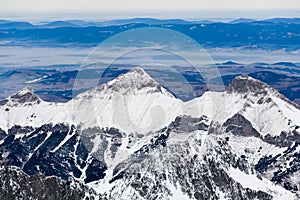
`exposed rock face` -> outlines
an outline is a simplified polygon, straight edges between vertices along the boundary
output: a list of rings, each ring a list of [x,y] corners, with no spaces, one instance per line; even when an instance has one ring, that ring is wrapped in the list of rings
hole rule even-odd
[[[266,84],[262,82],[252,78],[246,75],[242,75],[233,79],[231,83],[228,87],[227,92],[230,93],[235,92],[247,94],[246,93],[262,94],[266,94],[267,92],[266,88],[270,89],[270,87]]]
[[[170,184],[175,185],[188,197],[198,199],[219,199],[221,194],[217,193],[220,191],[226,195],[226,199],[271,199],[271,195],[264,192],[243,188],[240,184],[230,177],[226,169],[230,166],[249,173],[249,165],[245,159],[241,159],[232,152],[226,139],[216,139],[213,134],[209,136],[200,135],[208,131],[210,121],[204,116],[197,118],[181,116],[164,129],[158,131],[152,139],[115,168],[110,183],[116,185],[113,189],[99,196],[100,199],[155,199],[159,198],[172,199],[173,194],[170,190]],[[116,129],[91,128],[80,132],[75,127],[64,124],[49,124],[38,128],[15,126],[9,130],[9,135],[0,146],[2,164],[20,166],[28,175],[18,172],[16,182],[24,191],[20,197],[30,196],[35,197],[44,193],[48,199],[56,198],[63,199],[67,197],[74,199],[82,199],[82,191],[87,189],[82,186],[78,193],[74,183],[68,188],[70,184],[55,177],[46,178],[45,176],[55,176],[67,180],[73,177],[83,179],[84,183],[105,179],[107,167],[103,152],[110,150],[112,154],[122,145],[123,134]],[[97,152],[91,154],[94,148],[91,142],[98,137],[102,138],[103,144],[99,144]],[[135,191],[126,196],[121,192],[130,188]],[[202,148],[207,150],[205,155],[195,154],[194,149],[200,152]],[[15,172],[2,170],[12,176],[16,176]],[[33,184],[23,185],[22,179]],[[113,146],[108,146],[107,139],[111,140]],[[52,189],[60,192],[51,194]],[[5,196],[12,199],[19,196]],[[17,195],[13,192],[5,195]],[[43,185],[36,189],[38,183]],[[66,193],[62,190],[71,190]],[[51,184],[56,185],[54,189]]]
[[[25,105],[39,104],[43,101],[36,95],[31,87],[27,87],[22,90],[14,94],[8,98],[1,100],[0,101],[0,106],[4,106],[6,105],[13,106],[22,105],[27,104]],[[9,111],[9,108],[6,108],[6,111]]]
[[[4,139],[6,136],[7,135],[5,131],[0,128],[0,140]]]
[[[33,93],[33,89],[31,87],[27,87],[25,88],[21,91],[11,96],[10,98],[12,102],[15,102],[23,104],[24,103],[30,103],[30,102],[32,103],[37,102],[35,103],[40,103],[41,101],[39,97]]]
[[[258,104],[262,104],[264,102],[269,103],[273,100],[267,96],[266,100],[265,97],[268,93],[272,93],[291,105],[299,109],[300,109],[299,105],[291,101],[274,89],[267,84],[263,82],[253,78],[247,75],[241,75],[236,77],[235,77],[230,84],[227,89],[226,92],[230,94],[232,93],[236,93],[245,94],[245,97],[248,93],[252,93],[255,96],[263,96],[257,102]]]
[[[295,130],[287,132],[281,132],[280,136],[272,136],[269,134],[265,136],[264,136],[263,140],[271,144],[275,145],[279,147],[289,147],[295,142],[300,142],[300,133],[299,133],[296,128]]]
[[[31,132],[35,129],[33,127],[29,126],[23,126],[23,127],[19,125],[15,125],[9,129],[8,132],[9,135],[24,134],[26,134]]]
[[[5,104],[9,101],[6,99],[2,99],[4,100],[0,100],[0,106],[2,106],[7,105]]]
[[[157,142],[161,136],[157,136],[157,140],[143,147],[143,150],[137,152],[128,159],[119,165],[114,172],[115,176],[111,182],[116,182],[116,186],[110,193],[106,193],[106,197],[110,199],[126,199],[126,191],[121,188],[131,188],[136,199],[170,199],[177,197],[169,188],[169,184],[177,185],[177,190],[188,198],[199,199],[220,199],[221,195],[218,191],[224,193],[226,199],[272,199],[272,196],[262,191],[255,191],[243,187],[228,175],[226,168],[230,166],[247,171],[249,166],[242,166],[242,161],[233,154],[226,140],[220,139],[215,140],[215,136],[211,135],[206,138],[199,139],[199,135],[192,130],[189,132],[185,131],[179,132],[172,129],[177,126],[173,124],[165,130],[162,130],[162,135],[168,134],[161,143]],[[173,138],[186,136],[186,139],[175,144],[170,143]],[[201,152],[201,148],[205,149],[206,155],[194,154],[194,148]],[[198,119],[196,123],[202,120]]]
[[[255,168],[256,170],[265,176],[269,178],[274,182],[281,185],[288,190],[295,192],[297,192],[300,190],[299,185],[299,180],[297,179],[300,168],[300,153],[298,149],[300,143],[296,142],[295,144],[287,148],[288,149],[281,154],[278,154],[274,156],[266,156],[262,157],[256,165]]]
[[[249,137],[253,136],[256,137],[260,137],[260,135],[257,130],[253,128],[252,124],[244,117],[240,114],[235,114],[234,116],[228,119],[227,120],[227,121],[222,125],[227,128],[224,130],[227,132],[231,132],[232,134],[237,135]]]
[[[208,130],[208,126],[207,124],[208,120],[206,116],[203,116],[199,118],[195,118],[188,116],[187,116],[183,115],[185,116],[176,117],[176,119],[171,123],[170,128],[179,132],[190,132],[198,130],[202,130],[206,131]]]
[[[173,193],[170,189],[170,185],[175,185],[182,194],[190,198],[201,199],[221,199],[220,191],[225,194],[226,199],[272,199],[272,195],[265,192],[245,188],[231,177],[227,170],[230,166],[246,173],[253,173],[246,157],[236,155],[228,143],[229,139],[217,134],[208,134],[210,123],[206,116],[196,118],[182,116],[177,118],[167,127],[157,132],[151,140],[128,158],[114,168],[113,177],[109,183],[115,185],[110,191],[98,195],[100,199],[155,199],[159,198],[172,199]],[[66,180],[73,177],[78,178],[84,177],[84,183],[105,179],[107,167],[104,156],[104,151],[110,150],[112,154],[122,145],[124,135],[116,129],[91,128],[80,132],[75,127],[64,124],[49,124],[38,128],[15,126],[9,130],[9,134],[0,146],[2,164],[20,166],[28,175],[18,173],[15,182],[24,192],[18,195],[13,190],[9,193],[2,192],[7,199],[33,197],[46,193],[45,199],[65,198],[82,199],[82,195],[86,193],[86,188],[82,186],[78,192],[74,185],[54,177],[47,178],[43,175],[50,176],[54,175]],[[248,121],[240,115],[236,115],[225,123],[224,127],[234,127],[229,130],[236,136],[256,137],[256,131],[251,129]],[[99,149],[96,154],[90,154],[94,147],[90,142],[99,136],[104,143],[99,145]],[[267,164],[259,164],[256,171],[263,172],[268,170],[271,162],[266,160]],[[296,191],[297,187],[291,182],[286,181],[282,185],[292,191]],[[7,173],[14,177],[17,175],[12,171],[2,170],[3,173]],[[112,141],[112,146],[108,147],[107,139]],[[271,180],[278,180],[279,174]],[[132,190],[128,195],[124,190]],[[42,187],[37,188],[36,184],[42,184]],[[52,189],[62,192],[53,193]],[[235,129],[241,126],[247,129]],[[205,154],[198,154],[204,150]],[[23,178],[25,183],[32,183],[23,185]],[[7,175],[3,180],[9,179]]]
[[[55,176],[49,177],[45,177],[44,175],[38,174],[31,176],[26,174],[20,170],[14,167],[1,167],[0,174],[0,193],[1,199],[10,200],[32,199],[35,200],[48,200],[67,199],[80,200],[84,199],[89,200],[94,200],[98,195],[92,190],[80,183],[73,180],[64,181]]]
[[[79,178],[82,174],[82,169],[87,165],[86,182],[95,178],[98,180],[104,177],[104,173],[106,167],[103,161],[99,161],[95,158],[91,158],[90,162],[87,158],[89,153],[86,146],[83,144],[79,133],[74,126],[70,126],[63,124],[51,125],[53,124],[47,124],[34,130],[32,127],[25,127],[15,126],[9,129],[9,135],[5,138],[3,143],[0,145],[1,159],[2,165],[12,165],[20,167],[29,175],[33,175],[39,172],[47,176],[55,175],[63,179],[68,179],[72,173],[72,177]],[[17,135],[21,135],[21,137],[14,137]]]

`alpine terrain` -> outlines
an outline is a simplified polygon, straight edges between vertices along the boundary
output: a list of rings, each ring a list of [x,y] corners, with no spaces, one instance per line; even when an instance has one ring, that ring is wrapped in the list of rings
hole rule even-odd
[[[291,200],[300,198],[300,107],[263,82],[244,75],[234,78],[225,92],[205,92],[201,97],[185,102],[178,99],[153,79],[142,68],[136,68],[105,84],[82,93],[66,103],[45,102],[35,94],[31,88],[26,88],[0,101],[0,172],[1,182],[0,193],[1,199],[127,199],[147,200],[156,199],[173,199],[177,200],[192,199],[230,199],[235,200],[270,199]]]

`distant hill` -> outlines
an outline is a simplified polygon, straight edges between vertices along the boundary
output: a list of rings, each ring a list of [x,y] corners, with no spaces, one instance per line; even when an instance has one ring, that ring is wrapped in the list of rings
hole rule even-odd
[[[4,20],[0,19],[0,24],[5,24],[10,22],[12,21],[6,20]]]
[[[8,29],[13,28],[23,29],[24,28],[30,28],[34,27],[34,25],[28,22],[13,22],[2,20],[0,22],[0,28]]]
[[[256,21],[256,20],[248,18],[238,18],[240,19],[236,19],[230,22],[231,24],[244,23],[248,23]]]
[[[132,23],[137,24],[151,24],[155,25],[170,24],[191,24],[191,22],[180,19],[164,19],[146,18],[132,18],[134,19],[129,19],[113,20],[101,22],[98,24],[101,24],[103,26],[117,25],[121,25],[132,24]]]
[[[54,22],[45,23],[47,24],[40,25],[40,27],[51,28],[67,27],[75,27],[79,26],[69,21],[52,21]]]
[[[278,62],[273,64],[274,65],[281,65],[291,67],[297,67],[297,65],[293,63],[289,62]]]
[[[270,50],[281,49],[285,49],[293,51],[300,49],[300,36],[299,38],[300,23],[296,23],[299,19],[292,19],[280,18],[267,20],[257,21],[249,19],[239,19],[228,23],[222,22],[196,21],[187,21],[180,19],[165,19],[143,18],[128,19],[93,22],[77,20],[46,22],[33,25],[27,22],[6,22],[0,19],[0,31],[5,29],[5,32],[0,32],[0,40],[12,41],[14,45],[18,45],[24,41],[28,42],[33,41],[34,45],[46,45],[58,43],[61,45],[72,43],[78,45],[89,45],[93,46],[98,44],[108,38],[121,32],[138,28],[156,27],[159,28],[168,28],[187,35],[199,43],[204,47],[236,47],[240,47],[250,49],[257,49],[262,48]]]
[[[44,22],[37,26],[44,28],[50,28],[71,27],[85,27],[94,26],[98,27],[113,26],[119,26],[129,24],[147,24],[152,25],[173,24],[191,24],[192,22],[187,21],[180,19],[165,19],[145,18],[134,18],[130,19],[111,20],[105,21],[94,21],[74,20],[58,21],[48,22]],[[211,23],[211,21],[206,21],[206,23]]]
[[[300,24],[300,18],[272,18],[274,19],[261,20],[265,22],[280,23],[295,24]]]
[[[242,64],[231,61],[227,61],[227,62],[220,64],[223,65],[242,65]]]

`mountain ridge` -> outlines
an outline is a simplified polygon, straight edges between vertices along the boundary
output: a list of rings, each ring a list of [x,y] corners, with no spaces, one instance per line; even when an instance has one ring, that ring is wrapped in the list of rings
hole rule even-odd
[[[89,93],[100,93],[102,92],[107,93],[107,91],[112,93],[117,92],[121,92],[120,95],[135,94],[135,93],[144,89],[148,92],[153,93],[159,92],[171,97],[175,97],[173,95],[169,93],[166,89],[162,88],[160,84],[157,82],[148,74],[141,68],[140,67],[136,67],[125,74],[122,74],[118,76],[118,77],[107,83],[96,87],[86,92]]]
[[[227,93],[231,93],[236,92],[244,94],[248,93],[252,93],[255,95],[263,94],[266,95],[269,93],[272,93],[283,100],[290,104],[294,106],[295,108],[300,109],[300,106],[287,98],[277,90],[273,88],[267,84],[259,80],[253,78],[248,75],[241,75],[234,78],[228,87],[226,91]]]
[[[161,120],[162,124],[156,128],[160,129],[176,118],[176,116],[195,113],[198,116],[204,113],[212,118],[217,114],[224,113],[223,119],[218,119],[223,122],[231,116],[225,113],[226,103],[230,105],[232,101],[237,101],[239,106],[236,110],[232,109],[232,115],[243,110],[243,108],[247,108],[246,101],[255,101],[258,106],[263,103],[267,105],[271,102],[270,106],[277,104],[284,104],[284,110],[286,106],[291,105],[299,112],[299,107],[287,99],[277,91],[261,81],[252,78],[246,75],[239,76],[233,79],[226,92],[207,92],[202,96],[187,102],[183,102],[172,95],[151,77],[142,68],[136,68],[105,84],[98,86],[80,94],[68,102],[64,103],[51,103],[42,101],[28,88],[16,93],[9,98],[1,101],[3,111],[8,99],[22,98],[19,94],[26,92],[27,96],[23,97],[22,102],[31,98],[38,104],[42,104],[37,111],[42,116],[42,107],[49,107],[49,112],[54,113],[49,115],[54,119],[57,113],[61,113],[61,119],[53,121],[54,123],[61,122],[62,119],[66,122],[78,124],[86,124],[86,126],[94,125],[98,124],[104,127],[113,127],[120,128],[117,124],[129,117],[130,118],[129,114],[134,111],[141,114],[133,117],[133,121],[125,122],[131,124],[134,120],[138,124],[145,128],[147,123],[151,123],[151,119],[154,115],[159,118],[158,116],[162,116]],[[133,128],[121,122],[121,126],[127,130]],[[28,115],[39,115],[27,109]],[[210,104],[216,104],[214,109],[209,108]],[[148,119],[141,123],[139,118],[143,118]],[[115,118],[110,113],[114,115],[121,116],[120,118]],[[91,121],[81,115],[86,116],[90,116]],[[27,121],[30,125],[34,120],[30,121],[28,117]],[[166,116],[169,112],[171,112],[171,116]],[[236,94],[243,95],[237,98]],[[4,112],[5,117],[9,112]],[[103,105],[101,108],[95,105]],[[246,99],[244,98],[248,95],[251,95]],[[241,105],[242,101],[246,105]],[[148,112],[143,112],[146,108]],[[100,117],[98,113],[103,113]],[[111,115],[111,119],[106,118]],[[146,132],[152,130],[148,128]],[[135,108],[137,105],[142,107]],[[173,106],[173,112],[170,106]],[[57,111],[63,108],[63,111]],[[0,128],[5,129],[3,125]],[[274,97],[277,102],[273,101]],[[215,109],[222,109],[217,111]],[[151,118],[152,112],[154,114]],[[51,122],[52,120],[45,120]],[[208,104],[204,103],[208,101]]]
[[[57,23],[57,26],[45,27],[39,24],[33,25],[19,23],[0,24],[0,29],[7,34],[2,34],[2,39],[6,41],[5,45],[12,45],[12,44],[24,46],[24,40],[26,40],[28,45],[33,47],[37,46],[42,47],[62,47],[66,45],[71,45],[75,47],[93,47],[103,41],[114,35],[127,30],[131,30],[137,28],[146,28],[151,27],[166,28],[183,33],[192,38],[206,48],[215,48],[219,47],[226,48],[237,48],[257,50],[278,50],[284,48],[288,51],[296,51],[299,47],[299,40],[297,36],[298,31],[300,25],[299,20],[285,19],[281,24],[274,21],[257,21],[246,23],[241,23],[198,21],[182,23],[175,20],[170,23],[159,20],[155,22],[148,22],[145,20],[140,23],[134,23],[137,21],[128,21],[119,25],[116,21],[114,26],[114,24],[101,25],[101,22],[96,22],[80,23],[74,26],[72,22],[66,21],[62,23]],[[263,31],[272,27],[276,28],[268,32]],[[43,38],[43,40],[37,40],[37,38]]]
[[[43,102],[26,106],[13,106],[6,110],[6,105],[0,106],[0,113],[3,117],[0,122],[1,133],[0,148],[0,165],[17,166],[31,177],[38,172],[47,176],[55,176],[65,180],[71,177],[93,190],[99,195],[99,199],[173,199],[178,196],[188,199],[282,199],[295,199],[299,198],[298,185],[300,181],[297,177],[300,150],[296,144],[300,143],[299,124],[300,110],[282,99],[267,85],[247,76],[236,77],[227,92],[207,92],[202,96],[184,103],[168,93],[163,93],[164,89],[156,90],[159,84],[141,68],[136,68],[112,81],[87,91],[67,103],[53,103]],[[28,88],[16,94],[24,95],[32,94],[32,90]],[[286,161],[289,166],[283,166]]]

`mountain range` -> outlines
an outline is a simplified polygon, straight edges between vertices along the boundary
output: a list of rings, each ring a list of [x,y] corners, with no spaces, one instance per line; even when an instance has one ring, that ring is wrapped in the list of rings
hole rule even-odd
[[[190,37],[199,43],[204,47],[208,48],[215,47],[230,47],[234,48],[239,47],[259,49],[265,49],[272,50],[285,49],[292,51],[299,49],[299,31],[300,20],[297,18],[280,18],[261,20],[239,19],[229,22],[207,21],[187,21],[179,19],[164,19],[142,18],[116,20],[97,22],[93,22],[78,20],[54,21],[32,24],[28,22],[0,20],[0,41],[9,46],[17,46],[24,45],[27,47],[31,45],[36,46],[58,46],[63,47],[66,45],[89,47],[97,45],[111,36],[131,29],[151,27],[166,28],[180,32]]]
[[[241,75],[234,78],[225,92],[206,91],[202,96],[186,102],[176,98],[141,68],[135,68],[106,83],[79,94],[71,100],[65,103],[44,102],[31,88],[26,88],[0,101],[0,157],[2,185],[0,194],[8,199],[127,199],[286,199],[299,199],[300,145],[300,107],[266,84],[247,75]],[[22,192],[18,192],[18,188],[22,188]]]
[[[107,69],[100,68],[79,70],[74,66],[63,65],[15,69],[7,68],[2,68],[3,72],[0,72],[0,99],[7,97],[27,86],[32,87],[37,95],[42,99],[46,101],[57,102],[65,102],[71,100],[73,96],[86,90],[90,89],[90,87],[73,88],[75,80],[84,81],[88,79],[96,82],[100,78],[98,85],[103,84],[127,72],[137,65],[126,65],[112,65]],[[221,89],[215,91],[224,91],[233,78],[242,74],[246,74],[254,78],[264,82],[274,88],[294,102],[300,104],[300,86],[299,88],[300,79],[297,75],[300,73],[299,64],[290,62],[260,63],[245,64],[228,61],[228,62],[215,64],[220,73],[219,77],[214,76],[209,79],[211,85]],[[175,96],[183,101],[188,101],[196,97],[200,97],[208,89],[203,77],[196,68],[172,66],[171,70],[154,67],[148,67],[147,72],[153,77],[157,77],[160,84]],[[178,74],[185,79],[179,83]],[[80,76],[76,75],[80,72]],[[222,78],[222,82],[218,81]]]
[[[75,27],[100,26],[104,27],[105,26],[116,26],[132,24],[149,24],[156,25],[179,24],[195,24],[199,23],[201,24],[222,23],[221,21],[211,20],[194,20],[172,19],[167,19],[145,18],[130,18],[128,19],[121,19],[102,21],[96,21],[74,20],[68,20],[48,21],[44,21],[35,23],[26,22],[22,21],[0,20],[0,27],[10,27],[21,28],[19,27],[28,28],[33,27],[48,28],[71,27]],[[273,23],[294,24],[300,24],[300,18],[275,18],[259,20],[255,19],[247,18],[240,18],[227,22],[222,22],[232,24],[243,23]]]

